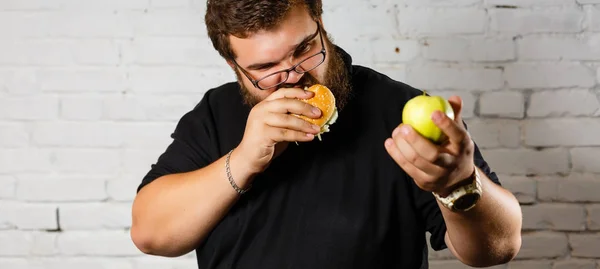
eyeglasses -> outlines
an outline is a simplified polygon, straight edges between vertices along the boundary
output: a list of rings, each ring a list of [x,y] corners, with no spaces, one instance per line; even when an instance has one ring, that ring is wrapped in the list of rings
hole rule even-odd
[[[284,83],[288,80],[290,72],[294,71],[299,74],[303,74],[313,70],[317,67],[323,63],[326,57],[326,52],[319,23],[317,21],[317,32],[314,34],[319,34],[322,48],[320,51],[308,57],[291,67],[287,69],[278,71],[265,76],[259,79],[255,80],[250,77],[247,71],[242,68],[235,60],[232,60],[238,68],[240,68],[244,74],[251,82],[255,87],[261,90],[267,90],[278,86]]]

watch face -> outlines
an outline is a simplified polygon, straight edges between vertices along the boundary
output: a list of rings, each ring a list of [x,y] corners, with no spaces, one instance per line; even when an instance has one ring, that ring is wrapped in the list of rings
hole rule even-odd
[[[462,211],[467,210],[474,206],[479,199],[480,197],[481,196],[477,193],[470,193],[472,194],[467,194],[457,199],[454,203],[454,209]]]

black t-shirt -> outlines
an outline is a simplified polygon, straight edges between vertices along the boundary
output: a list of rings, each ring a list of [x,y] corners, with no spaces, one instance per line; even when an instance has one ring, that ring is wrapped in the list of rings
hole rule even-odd
[[[426,232],[431,233],[430,243],[434,250],[446,249],[444,241],[446,227],[439,208],[432,194],[419,189],[412,179],[393,161],[384,148],[384,141],[401,122],[401,112],[406,101],[422,92],[368,68],[351,64],[351,57],[341,49],[337,48],[343,56],[351,75],[352,97],[329,132],[309,143],[290,144],[283,154],[274,160],[266,171],[255,179],[251,190],[242,196],[196,250],[198,264],[201,269],[226,268],[270,269],[391,268],[427,268]],[[241,142],[249,110],[243,103],[238,84],[233,82],[207,91],[200,103],[191,111],[183,116],[172,135],[173,141],[144,178],[138,190],[158,177],[168,174],[196,170],[208,165],[226,154]],[[499,184],[497,177],[490,169],[477,148],[474,162],[494,181]]]

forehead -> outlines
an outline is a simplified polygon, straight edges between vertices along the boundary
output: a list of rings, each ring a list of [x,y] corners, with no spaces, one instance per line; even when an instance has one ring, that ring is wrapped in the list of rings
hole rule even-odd
[[[311,18],[306,9],[307,8],[299,7],[293,9],[282,21],[278,26],[273,29],[267,31],[263,30],[253,34],[246,38],[238,38],[234,36],[229,36],[231,47],[237,57],[236,62],[243,66],[259,62],[268,62],[281,59],[291,52],[296,45],[306,37],[312,35],[316,30],[316,22]]]

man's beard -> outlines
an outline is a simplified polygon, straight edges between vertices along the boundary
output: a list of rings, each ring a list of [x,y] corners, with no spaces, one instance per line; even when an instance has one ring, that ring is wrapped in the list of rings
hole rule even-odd
[[[324,81],[320,81],[308,73],[304,73],[301,79],[297,82],[293,84],[289,84],[285,83],[278,86],[278,89],[283,88],[303,87],[317,84],[321,84],[328,87],[332,92],[336,99],[336,107],[340,112],[346,104],[348,100],[351,90],[350,75],[340,52],[336,50],[334,46],[328,38],[327,40],[330,50],[327,51],[329,56],[329,62],[324,77]],[[238,69],[235,69],[244,103],[249,106],[252,107],[262,101],[260,97],[253,95],[251,91],[244,86],[241,75]]]

